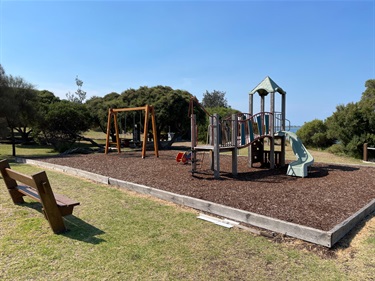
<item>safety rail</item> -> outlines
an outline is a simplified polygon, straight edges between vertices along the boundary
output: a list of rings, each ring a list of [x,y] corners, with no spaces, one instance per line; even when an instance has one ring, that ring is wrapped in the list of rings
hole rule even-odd
[[[270,131],[270,121],[272,113],[268,112],[256,113],[258,114],[252,115],[247,113],[243,113],[237,114],[237,120],[232,120],[232,117],[224,118],[219,122],[219,146],[222,148],[230,147],[234,147],[235,145],[239,148],[248,146],[254,141],[259,138],[263,136],[269,136],[271,132]],[[214,141],[213,137],[214,121],[215,120],[211,119],[209,127],[209,144],[213,145]],[[232,135],[235,124],[234,125],[235,121],[237,124],[237,144],[233,143]]]
[[[282,113],[280,112],[275,112],[275,116],[274,129],[275,132],[284,131],[290,131],[291,125],[290,120],[286,119],[285,118],[285,123],[283,127],[283,122]]]

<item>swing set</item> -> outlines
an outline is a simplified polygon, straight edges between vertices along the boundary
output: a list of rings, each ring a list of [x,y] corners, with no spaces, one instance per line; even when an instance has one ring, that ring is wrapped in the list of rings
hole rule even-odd
[[[145,110],[144,125],[144,134],[142,146],[142,158],[145,158],[146,154],[146,150],[147,140],[149,121],[150,117],[151,117],[154,148],[155,156],[159,158],[158,148],[158,144],[156,126],[155,116],[154,111],[154,106],[146,105],[142,107],[128,108],[110,108],[108,112],[108,116],[107,129],[106,139],[105,154],[107,154],[109,149],[110,141],[110,133],[112,117],[113,117],[116,137],[116,145],[118,153],[122,152],[121,151],[118,122],[117,116],[119,112],[141,111]]]

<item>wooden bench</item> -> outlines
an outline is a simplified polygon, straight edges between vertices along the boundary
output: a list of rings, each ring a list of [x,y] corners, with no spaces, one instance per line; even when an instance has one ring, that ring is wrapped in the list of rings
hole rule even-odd
[[[64,195],[54,194],[51,188],[47,175],[45,171],[40,172],[30,176],[18,172],[11,169],[7,160],[0,160],[0,166],[1,174],[10,195],[15,204],[25,203],[23,197],[27,196],[41,203],[44,216],[48,221],[54,233],[59,233],[67,231],[63,220],[63,216],[70,215],[72,214],[74,206],[80,205],[80,203],[65,196]]]

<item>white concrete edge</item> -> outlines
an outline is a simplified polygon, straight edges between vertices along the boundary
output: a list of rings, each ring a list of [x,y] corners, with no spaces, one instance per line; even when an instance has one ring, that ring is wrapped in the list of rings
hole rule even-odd
[[[186,206],[240,222],[248,224],[313,243],[327,247],[331,247],[336,243],[358,223],[369,214],[375,211],[375,198],[371,203],[367,205],[343,222],[337,225],[329,231],[325,231],[272,218],[246,211],[199,199],[162,190],[146,186],[112,178],[81,170],[68,167],[30,159],[16,158],[16,162],[29,164],[65,173],[71,175],[91,180],[100,183],[128,189],[136,192],[153,196],[163,200]]]
[[[16,162],[29,164],[48,169],[53,170],[71,175],[84,178],[87,179],[92,180],[92,181],[104,184],[108,184],[109,180],[109,178],[105,176],[103,176],[93,173],[77,169],[66,166],[58,165],[41,161],[39,161],[31,159],[20,158],[16,158]]]
[[[258,227],[290,236],[327,247],[331,247],[331,240],[330,233],[320,230],[272,218],[246,211],[237,209],[212,202],[170,192],[142,185],[115,179],[109,177],[109,184],[128,189],[144,194],[147,194],[158,198],[167,201],[182,205],[231,219],[240,222],[246,223]]]
[[[373,199],[373,200],[349,217],[342,222],[333,227],[330,231],[331,233],[331,240],[332,238],[331,244],[333,245],[336,243],[348,233],[359,223],[366,218],[366,217],[375,212],[375,199]]]

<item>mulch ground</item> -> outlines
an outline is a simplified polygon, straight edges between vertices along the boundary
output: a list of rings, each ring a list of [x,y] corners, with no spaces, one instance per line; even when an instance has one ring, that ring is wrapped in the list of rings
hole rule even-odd
[[[375,167],[338,165],[334,164],[314,163],[307,178],[299,178],[286,175],[287,167],[272,170],[261,168],[248,168],[247,163],[247,157],[238,157],[238,176],[234,178],[231,174],[231,156],[220,156],[221,180],[214,180],[213,173],[209,168],[210,162],[208,154],[200,154],[199,158],[204,159],[197,174],[191,175],[191,166],[175,162],[177,151],[169,151],[159,151],[159,158],[155,157],[152,151],[148,152],[146,158],[142,160],[140,152],[113,152],[106,155],[102,153],[63,156],[38,159],[47,162],[72,167],[102,175],[201,199],[252,212],[274,218],[327,231],[353,214],[375,198]]]

